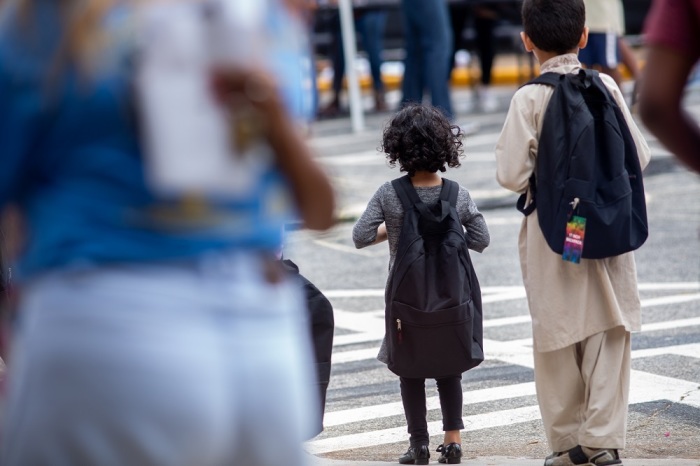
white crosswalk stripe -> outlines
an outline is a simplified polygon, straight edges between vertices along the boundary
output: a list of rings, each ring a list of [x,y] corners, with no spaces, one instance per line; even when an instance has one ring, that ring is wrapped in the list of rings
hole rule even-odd
[[[368,447],[405,441],[407,437],[402,405],[397,391],[388,403],[384,397],[382,402],[346,409],[333,409],[331,399],[324,420],[326,430],[320,437],[307,443],[307,450],[315,455],[343,450]],[[479,389],[465,392],[464,401],[468,415],[464,416],[465,431],[481,430],[540,420],[534,382],[524,382]],[[352,312],[335,309],[336,328],[348,333],[336,336],[334,344],[333,367],[340,371],[348,364],[374,361],[383,335],[383,310],[376,309],[365,312]],[[638,370],[632,370],[630,404],[667,400],[700,409],[700,383]],[[640,288],[643,308],[700,301],[700,282],[682,283],[641,283]],[[531,370],[533,366],[531,337],[501,341],[485,338],[486,359]],[[635,349],[632,353],[633,360],[663,356],[675,356],[700,359],[700,342]],[[643,325],[641,335],[664,331],[671,331],[700,326],[700,316],[651,322]],[[524,288],[515,286],[483,287],[484,302],[494,303],[526,299]],[[329,290],[325,294],[332,299],[344,299],[383,298],[383,289]],[[529,315],[517,315],[484,320],[484,328],[503,328],[531,323]],[[520,400],[515,407],[499,410],[494,402],[504,402],[510,400]],[[384,428],[364,428],[363,423],[385,419]],[[439,399],[432,395],[428,400],[428,410],[439,410]],[[431,432],[441,431],[441,421],[432,421],[428,426]],[[352,371],[344,377],[344,386],[352,384]],[[390,422],[395,417],[396,423]],[[387,380],[376,380],[381,383]]]

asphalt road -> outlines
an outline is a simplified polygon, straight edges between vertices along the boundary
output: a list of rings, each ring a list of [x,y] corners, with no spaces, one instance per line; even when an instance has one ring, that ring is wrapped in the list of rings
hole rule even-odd
[[[302,272],[329,296],[334,306],[336,326],[332,374],[328,394],[324,432],[306,445],[309,452],[326,458],[395,462],[408,444],[397,378],[374,358],[383,334],[383,293],[389,254],[385,244],[357,251],[351,241],[352,222],[381,183],[400,175],[397,169],[390,170],[377,150],[384,122],[389,114],[368,116],[366,132],[351,135],[349,119],[317,122],[312,128],[312,141],[320,161],[334,178],[344,221],[325,234],[290,231],[284,254],[298,264]],[[700,459],[700,178],[686,170],[649,135],[653,159],[645,174],[650,230],[648,242],[636,253],[643,317],[643,331],[633,335],[633,366],[628,442],[624,457]],[[542,458],[549,452],[541,425],[533,383],[530,323],[517,255],[517,236],[522,216],[513,208],[516,196],[501,189],[496,183],[493,150],[513,89],[497,89],[502,111],[491,114],[468,113],[472,93],[462,90],[454,94],[459,122],[479,124],[479,131],[465,139],[466,156],[461,167],[446,174],[467,187],[485,216],[491,232],[492,244],[483,254],[472,255],[482,287],[484,304],[486,362],[463,376],[465,430],[462,443],[467,457],[502,456]],[[441,443],[440,415],[434,383],[429,385],[429,416],[432,448]],[[691,90],[687,100],[688,108],[700,118],[700,89]]]

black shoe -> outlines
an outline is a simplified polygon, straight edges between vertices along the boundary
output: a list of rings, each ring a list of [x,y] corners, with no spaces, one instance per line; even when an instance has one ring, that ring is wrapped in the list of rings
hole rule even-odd
[[[430,455],[429,450],[427,445],[414,446],[416,447],[410,446],[406,453],[399,458],[399,463],[404,464],[427,465],[429,462]]]
[[[439,463],[456,464],[462,463],[461,462],[462,453],[461,444],[452,442],[445,446],[443,445],[438,446],[436,452],[441,452],[441,456],[438,460]]]

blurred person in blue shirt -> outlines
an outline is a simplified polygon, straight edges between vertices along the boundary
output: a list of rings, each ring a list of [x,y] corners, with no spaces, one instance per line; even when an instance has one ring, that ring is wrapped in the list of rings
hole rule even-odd
[[[328,178],[312,159],[291,115],[305,114],[304,74],[298,70],[303,54],[281,39],[296,20],[284,1],[266,0],[271,69],[218,68],[211,71],[211,91],[223,106],[249,106],[264,123],[259,131],[274,157],[244,194],[217,200],[162,195],[149,184],[138,107],[134,94],[135,33],[138,29],[134,5],[148,3],[107,0],[11,0],[0,7],[0,143],[3,165],[0,175],[0,204],[17,206],[25,223],[25,246],[16,266],[20,299],[8,368],[0,463],[4,465],[148,464],[155,465],[305,464],[301,443],[309,432],[316,403],[308,382],[313,376],[301,290],[279,270],[273,254],[280,248],[283,224],[297,214],[309,229],[326,229],[333,223],[333,193]]]

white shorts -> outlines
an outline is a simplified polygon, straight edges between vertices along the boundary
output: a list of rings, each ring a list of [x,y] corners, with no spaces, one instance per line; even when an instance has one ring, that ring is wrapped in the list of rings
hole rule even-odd
[[[265,282],[259,260],[253,255],[215,256],[194,262],[167,266],[118,266],[86,272],[55,273],[35,281],[24,289],[19,326],[10,361],[0,463],[6,466],[45,465],[60,466],[131,465],[197,466],[218,465],[304,465],[302,443],[311,433],[317,402],[308,330],[301,293],[293,281],[275,285]]]

